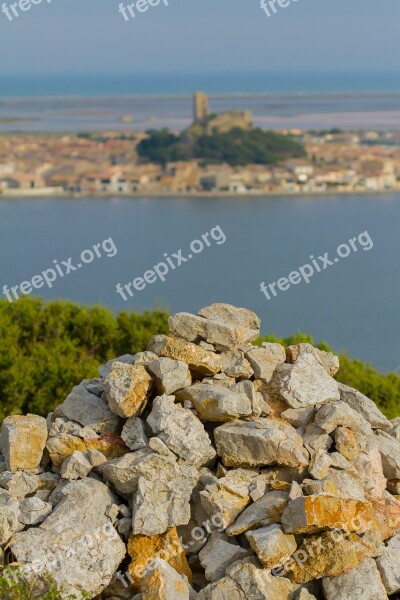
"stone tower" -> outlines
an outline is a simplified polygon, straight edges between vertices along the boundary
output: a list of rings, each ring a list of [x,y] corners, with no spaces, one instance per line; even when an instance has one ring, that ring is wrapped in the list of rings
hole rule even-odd
[[[193,116],[195,122],[202,121],[207,117],[209,111],[208,102],[208,98],[206,94],[199,91],[194,93],[193,98],[194,112]]]

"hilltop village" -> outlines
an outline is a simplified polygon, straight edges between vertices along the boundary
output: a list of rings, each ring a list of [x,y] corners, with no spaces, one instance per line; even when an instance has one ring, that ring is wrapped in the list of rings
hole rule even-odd
[[[286,130],[275,132],[264,132],[253,127],[251,112],[230,111],[214,115],[209,113],[207,96],[199,92],[194,95],[194,123],[182,133],[162,132],[114,132],[61,134],[21,133],[0,135],[0,196],[11,197],[72,195],[93,196],[105,195],[220,194],[290,194],[380,192],[400,189],[400,133],[393,131],[343,131],[336,129],[325,131]]]

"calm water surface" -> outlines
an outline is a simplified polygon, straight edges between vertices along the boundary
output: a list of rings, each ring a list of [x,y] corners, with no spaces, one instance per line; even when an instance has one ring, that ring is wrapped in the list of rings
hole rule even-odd
[[[118,250],[115,257],[97,259],[55,282],[52,289],[35,290],[48,298],[68,298],[84,304],[102,303],[115,311],[126,309],[140,311],[160,305],[174,311],[194,311],[211,302],[227,302],[251,308],[261,316],[263,333],[289,334],[301,329],[327,341],[337,350],[344,349],[382,369],[400,370],[400,195],[381,196],[274,198],[132,198],[69,200],[0,200],[0,287],[16,285],[53,266],[53,260],[67,260],[70,256],[77,265],[82,251],[111,236]],[[260,293],[260,281],[273,282],[308,262],[310,255],[335,254],[337,246],[367,230],[375,245],[370,251],[359,250],[313,277],[308,285],[302,282],[269,301]],[[223,245],[215,243],[169,274],[165,282],[157,281],[124,302],[115,290],[116,284],[132,281],[164,259],[164,253],[171,255],[181,249],[186,256],[190,242],[217,225],[221,227],[227,238]]]

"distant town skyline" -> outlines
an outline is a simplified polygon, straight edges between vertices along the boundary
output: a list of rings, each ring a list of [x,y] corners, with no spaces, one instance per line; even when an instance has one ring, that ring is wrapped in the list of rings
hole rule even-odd
[[[334,0],[299,0],[268,19],[257,0],[169,0],[168,6],[161,6],[126,22],[118,11],[119,0],[81,0],[77,2],[54,0],[50,3],[43,2],[9,22],[4,14],[0,14],[0,74],[59,72],[156,72],[223,70],[279,71],[284,70],[367,71],[391,70],[398,71],[400,3],[393,0]]]

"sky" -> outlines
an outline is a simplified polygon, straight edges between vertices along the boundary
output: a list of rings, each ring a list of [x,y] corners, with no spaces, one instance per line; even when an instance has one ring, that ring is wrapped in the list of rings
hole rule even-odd
[[[400,38],[398,31],[400,19],[400,0],[287,0],[290,5],[268,18],[260,7],[260,0],[168,0],[168,7],[162,3],[128,21],[118,12],[119,0],[44,0],[41,4],[33,6],[29,12],[23,12],[11,22],[0,12],[0,74],[46,73],[159,72],[169,73],[183,71],[197,72],[250,70],[257,71],[316,71],[399,70]]]

